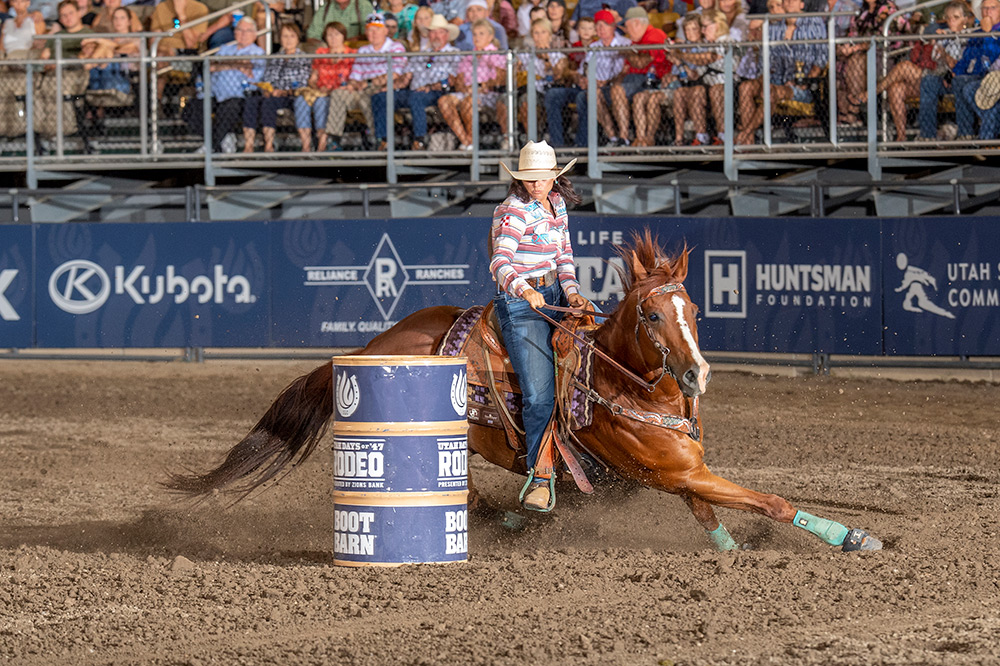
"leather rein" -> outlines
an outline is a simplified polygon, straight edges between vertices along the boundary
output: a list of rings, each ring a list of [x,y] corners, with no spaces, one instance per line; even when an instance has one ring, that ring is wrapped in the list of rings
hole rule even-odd
[[[667,365],[667,358],[671,350],[658,341],[652,333],[648,318],[643,309],[644,302],[655,296],[685,290],[681,283],[668,283],[655,288],[636,304],[637,318],[635,337],[638,345],[640,324],[642,326],[653,345],[661,355],[661,371],[659,377],[651,383],[646,381],[601,350],[593,341],[582,336],[538,309],[531,308],[548,322],[571,336],[580,343],[591,349],[614,368],[650,392],[654,390],[657,384],[667,375],[677,379]],[[686,434],[696,441],[700,441],[700,431],[698,409],[698,398],[684,398],[691,401],[691,418],[636,410],[621,405],[605,398],[591,388],[574,381],[577,388],[585,393],[588,399],[605,407],[615,416],[623,416],[640,422],[673,430]],[[542,308],[570,314],[591,315],[606,317],[604,313],[589,309],[557,306],[547,304]]]
[[[661,355],[661,373],[653,382],[648,382],[634,372],[624,366],[597,347],[594,342],[578,334],[538,309],[531,308],[549,323],[558,328],[589,348],[624,375],[637,383],[651,393],[660,381],[667,375],[676,378],[668,366],[667,359],[671,350],[657,340],[650,329],[649,321],[642,307],[645,301],[655,296],[685,290],[681,283],[668,283],[655,288],[636,303],[637,321],[635,331],[636,344],[639,342],[639,327],[642,326],[651,342]],[[546,304],[542,308],[575,315],[594,315],[598,317],[607,318],[606,314],[590,309],[565,307]]]

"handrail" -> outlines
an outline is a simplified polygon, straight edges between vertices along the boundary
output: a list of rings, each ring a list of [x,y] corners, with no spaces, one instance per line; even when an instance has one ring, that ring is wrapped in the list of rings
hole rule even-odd
[[[794,159],[798,155],[819,158],[866,157],[874,161],[909,150],[922,156],[941,150],[957,155],[969,155],[979,147],[997,145],[1000,141],[986,140],[971,142],[936,142],[924,144],[912,144],[908,141],[897,142],[884,139],[887,123],[883,119],[882,135],[877,142],[871,138],[864,140],[863,131],[855,132],[839,125],[834,114],[836,104],[830,103],[830,120],[820,119],[826,127],[823,135],[798,133],[798,138],[806,137],[806,143],[793,143],[797,136],[776,133],[776,143],[769,142],[770,123],[763,123],[764,143],[733,146],[730,152],[725,148],[701,147],[694,149],[666,144],[643,148],[603,148],[596,144],[596,114],[592,117],[588,113],[588,122],[595,120],[595,133],[586,132],[587,145],[561,148],[560,154],[582,155],[588,159],[588,173],[612,172],[615,162],[650,163],[665,159],[716,161],[723,158],[726,162],[726,173],[738,173],[732,166],[741,162],[747,164],[759,159]],[[152,157],[164,164],[190,163],[192,169],[204,164],[207,181],[212,170],[209,158],[217,164],[242,165],[262,162],[263,153],[256,156],[235,155],[204,157],[181,153],[158,157],[154,153],[175,149],[173,145],[165,147],[158,145],[157,124],[145,122],[146,118],[155,117],[162,101],[149,94],[150,88],[143,79],[153,68],[140,66],[139,94],[143,105],[153,100],[152,109],[140,109],[139,149],[135,149],[134,140],[126,139],[129,145],[124,151],[106,152],[80,159],[63,152],[61,115],[70,106],[57,104],[52,115],[56,121],[57,132],[51,134],[52,149],[29,160],[29,171],[41,163],[48,168],[61,162],[86,169],[98,168],[97,164],[126,164],[140,156],[144,158]],[[329,159],[344,163],[377,160],[395,170],[409,167],[415,160],[452,161],[468,164],[472,157],[472,171],[478,175],[478,165],[482,159],[509,156],[517,148],[509,143],[518,126],[509,117],[517,102],[526,99],[531,102],[531,89],[523,96],[517,95],[508,84],[500,93],[507,95],[508,102],[508,131],[498,148],[486,149],[481,147],[471,153],[444,151],[436,153],[413,153],[394,146],[387,153],[351,152],[332,155],[293,152],[269,153],[266,158],[281,163],[298,162],[305,166]],[[32,65],[56,65],[57,71],[50,73],[53,79],[66,72],[64,68],[87,64],[122,63],[156,63],[159,59],[150,54],[121,58],[63,59],[58,45],[53,51],[56,61],[36,59],[1,62],[0,67]],[[789,43],[838,44],[880,42],[881,37],[820,39],[812,40],[780,40],[770,41],[766,30],[760,42],[731,42],[734,51],[741,47],[762,47],[761,57],[765,62],[771,50],[768,46]],[[355,54],[298,54],[294,56],[270,56],[304,58],[310,60],[320,58],[335,59],[344,58],[357,59],[372,58],[397,62],[396,58],[420,57],[422,53]],[[218,62],[247,60],[242,56],[216,56],[209,52],[194,56],[173,56],[163,59],[180,62]],[[886,39],[908,43],[920,40],[952,40],[955,35],[893,35]],[[632,45],[608,49],[617,51],[632,50],[681,49],[689,47],[684,44],[662,45]],[[25,158],[9,152],[7,156],[0,156],[0,171],[24,163]],[[134,37],[145,33],[90,33],[82,38],[111,38]],[[582,47],[547,48],[539,51],[569,53],[585,53],[591,49]],[[54,44],[69,39],[81,39],[80,35],[74,33],[43,36],[55,40]],[[449,51],[449,56],[457,58],[471,54],[501,54],[497,52],[457,51]],[[877,127],[877,115],[870,111],[868,117],[872,127]],[[833,103],[835,93],[833,80],[827,99]],[[507,52],[512,61],[522,51],[514,49]],[[154,131],[151,142],[145,131],[150,129]],[[764,85],[762,93],[766,98],[770,87]],[[524,67],[529,70],[534,61],[528,60]],[[266,60],[270,58],[262,54],[254,57]],[[726,58],[735,58],[728,48]],[[185,142],[191,146],[191,137],[185,137]],[[205,127],[212,127],[210,117]],[[727,79],[727,85],[731,87],[735,84]],[[144,46],[148,43],[141,39],[140,44]],[[205,97],[211,99],[207,88]],[[872,71],[877,71],[873,61]],[[540,106],[536,97],[536,109]]]

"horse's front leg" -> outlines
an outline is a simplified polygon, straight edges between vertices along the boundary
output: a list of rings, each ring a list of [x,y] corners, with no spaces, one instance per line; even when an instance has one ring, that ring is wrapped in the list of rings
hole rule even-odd
[[[705,530],[709,538],[719,551],[738,550],[738,546],[728,531],[717,518],[711,505],[703,500],[691,494],[683,494],[682,496],[695,518]]]
[[[878,539],[859,529],[850,529],[835,521],[818,517],[796,509],[786,500],[776,495],[756,492],[742,487],[714,474],[702,463],[694,473],[686,475],[678,488],[673,489],[684,497],[694,516],[705,529],[716,547],[721,550],[736,549],[736,544],[715,516],[712,505],[751,511],[764,515],[778,522],[790,523],[813,534],[830,545],[842,546],[844,550],[880,550],[882,545]]]

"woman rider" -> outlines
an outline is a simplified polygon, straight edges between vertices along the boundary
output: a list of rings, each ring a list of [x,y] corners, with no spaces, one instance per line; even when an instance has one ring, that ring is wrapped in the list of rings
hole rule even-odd
[[[567,203],[575,205],[580,201],[569,180],[562,176],[576,163],[575,159],[561,169],[556,166],[555,150],[545,142],[529,142],[520,151],[518,171],[512,171],[501,162],[513,179],[507,197],[495,210],[491,229],[492,247],[490,271],[498,286],[494,304],[512,366],[522,390],[527,468],[530,476],[521,500],[526,508],[545,511],[550,501],[549,477],[551,470],[535,469],[543,434],[555,407],[555,383],[553,353],[551,342],[552,326],[535,311],[547,304],[581,307],[585,304],[576,275],[566,209]]]

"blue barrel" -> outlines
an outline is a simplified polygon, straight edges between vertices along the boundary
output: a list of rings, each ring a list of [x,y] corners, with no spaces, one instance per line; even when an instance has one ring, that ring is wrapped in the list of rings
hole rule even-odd
[[[413,356],[341,356],[333,358],[334,404],[334,563],[349,566],[389,566],[410,563],[467,561],[467,381],[465,357]]]

